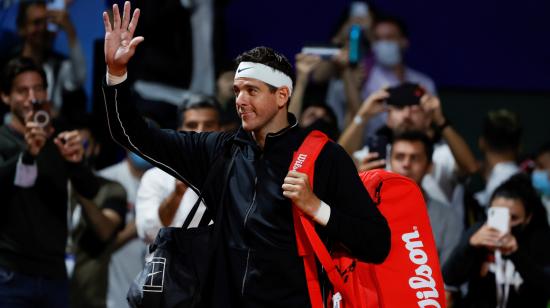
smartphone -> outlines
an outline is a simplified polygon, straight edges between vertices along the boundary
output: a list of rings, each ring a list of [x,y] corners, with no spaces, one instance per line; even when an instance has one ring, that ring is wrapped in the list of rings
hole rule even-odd
[[[375,136],[370,136],[367,138],[366,145],[368,148],[368,152],[370,153],[374,153],[374,152],[378,153],[378,157],[376,160],[382,159],[386,159],[387,154],[387,150],[388,140],[385,136],[379,135],[373,135]]]
[[[349,41],[348,60],[350,65],[354,66],[358,64],[361,58],[361,54],[362,52],[361,48],[362,40],[362,31],[361,26],[357,24],[353,24],[350,28],[349,35]]]
[[[66,7],[65,4],[65,0],[49,0],[46,5],[47,6],[47,10],[51,10],[64,11]],[[53,32],[57,32],[58,30],[58,25],[52,22],[48,22],[48,31]]]
[[[487,224],[492,227],[498,230],[503,234],[505,234],[509,232],[510,213],[508,208],[502,207],[492,207],[488,209],[488,217]]]
[[[323,59],[327,59],[327,60],[331,59],[341,51],[338,47],[326,46],[304,46],[301,51],[301,53],[306,54],[317,55],[321,57]]]
[[[402,107],[420,104],[421,97],[425,94],[425,90],[418,84],[414,83],[410,83],[406,82],[394,87],[389,88],[387,91],[389,93],[389,97],[386,101],[387,104],[398,107]]]

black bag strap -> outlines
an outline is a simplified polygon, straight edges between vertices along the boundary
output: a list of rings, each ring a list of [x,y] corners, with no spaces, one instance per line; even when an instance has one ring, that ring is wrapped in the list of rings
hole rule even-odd
[[[203,200],[203,195],[207,187],[212,184],[213,180],[219,173],[223,168],[223,163],[227,160],[223,159],[226,153],[225,149],[217,156],[215,160],[213,165],[208,173],[207,177],[201,189],[197,200],[190,211],[182,225],[182,229],[187,229],[195,216],[200,204]],[[199,225],[208,224],[210,220],[208,216],[208,208],[204,213]],[[231,153],[230,151],[232,157],[230,163],[229,170],[233,162],[234,155],[236,145],[232,144],[231,147]],[[227,181],[227,178],[224,178],[224,181]],[[203,218],[208,217],[208,220]],[[222,199],[223,197],[223,191],[222,193]]]

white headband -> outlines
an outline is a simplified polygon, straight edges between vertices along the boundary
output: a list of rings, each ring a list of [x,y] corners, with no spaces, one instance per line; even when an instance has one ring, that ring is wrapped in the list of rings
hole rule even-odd
[[[293,88],[292,85],[292,81],[290,77],[282,72],[271,67],[260,63],[250,62],[241,62],[238,67],[235,74],[235,79],[244,77],[256,79],[278,88],[281,87],[287,87],[289,91],[289,97],[292,93]]]

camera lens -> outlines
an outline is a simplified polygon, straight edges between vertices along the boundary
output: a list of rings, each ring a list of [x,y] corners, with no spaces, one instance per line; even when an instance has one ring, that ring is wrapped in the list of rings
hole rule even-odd
[[[49,115],[46,111],[42,110],[39,110],[34,114],[33,121],[39,125],[40,127],[44,127],[47,126],[50,120],[50,116]]]

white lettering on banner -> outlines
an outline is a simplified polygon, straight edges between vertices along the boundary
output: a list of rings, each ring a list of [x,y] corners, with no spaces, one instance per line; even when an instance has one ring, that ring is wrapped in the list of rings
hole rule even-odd
[[[420,234],[417,227],[413,226],[414,231],[412,232],[403,234],[401,239],[405,242],[405,247],[409,252],[409,259],[418,266],[415,270],[416,276],[409,278],[409,286],[415,290],[420,290],[416,293],[416,297],[420,300],[417,305],[420,307],[429,307],[431,306],[441,308],[440,304],[432,298],[440,298],[436,287],[436,283],[432,276],[432,270],[430,266],[426,265],[428,261],[428,256],[423,249],[423,243],[420,238]],[[429,289],[427,290],[421,290],[423,289]]]
[[[307,158],[307,155],[305,154],[299,154],[294,165],[293,164],[292,170],[296,171],[297,169],[301,168],[303,164]]]

